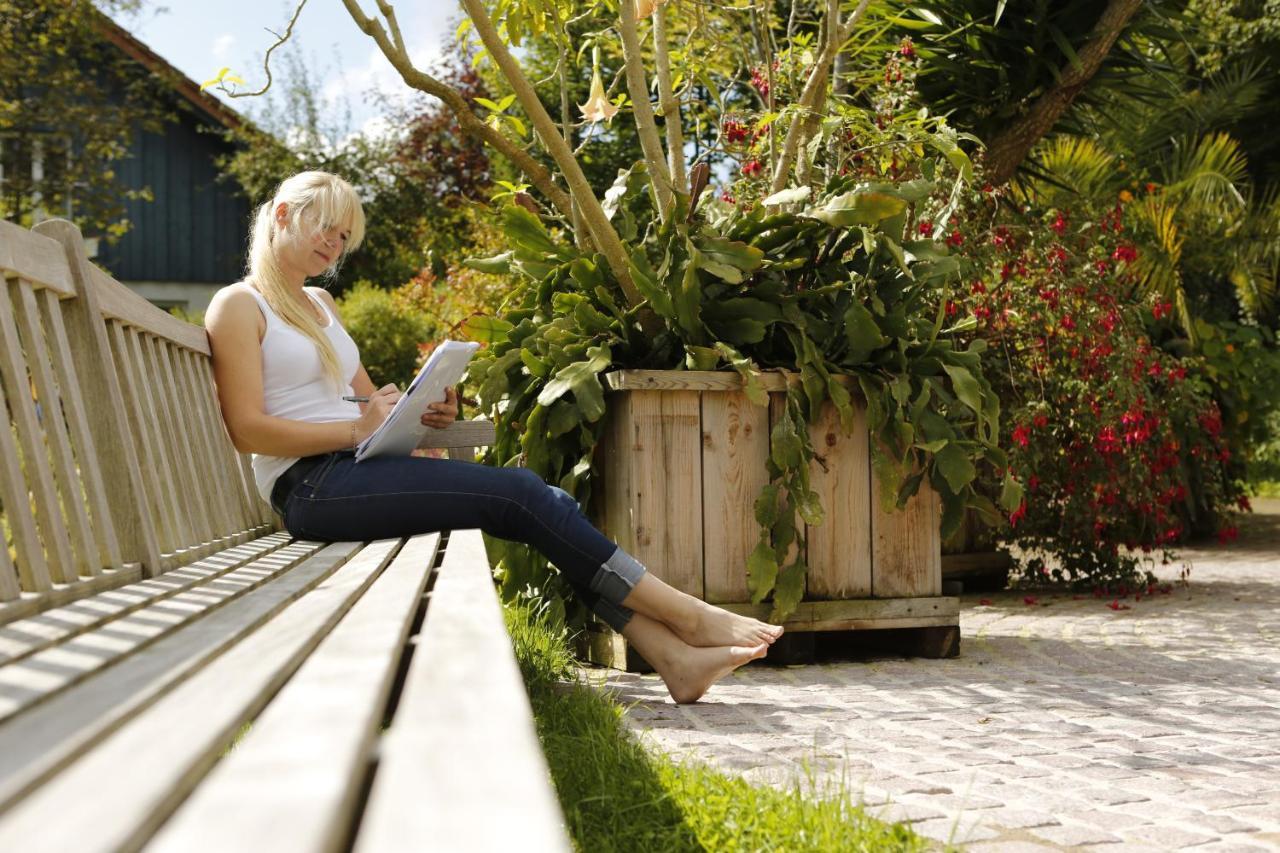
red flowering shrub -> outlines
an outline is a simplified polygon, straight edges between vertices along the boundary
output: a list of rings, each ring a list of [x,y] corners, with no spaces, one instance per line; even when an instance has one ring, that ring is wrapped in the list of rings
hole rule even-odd
[[[1006,539],[1031,554],[1023,568],[1031,577],[1141,588],[1153,580],[1140,554],[1159,550],[1167,562],[1171,546],[1184,539],[1198,506],[1224,509],[1243,497],[1227,466],[1231,452],[1223,433],[1222,415],[1205,381],[1199,357],[1176,358],[1150,342],[1146,323],[1168,315],[1170,307],[1161,301],[1136,299],[1129,269],[1141,251],[1126,235],[1122,204],[1091,218],[1085,211],[1050,210],[1037,217],[986,197],[968,210],[967,237],[954,242],[968,260],[967,286],[945,307],[955,322],[968,313],[990,345],[984,368],[1003,400],[1001,445],[1007,448],[1011,473],[1025,485],[1024,501],[1010,516]],[[1232,538],[1235,527],[1223,525],[1220,536]]]

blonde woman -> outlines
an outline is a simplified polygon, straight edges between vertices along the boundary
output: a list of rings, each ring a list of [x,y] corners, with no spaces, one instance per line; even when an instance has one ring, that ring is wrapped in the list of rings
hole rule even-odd
[[[237,449],[251,453],[257,487],[295,537],[324,541],[373,540],[450,529],[479,528],[492,535],[533,545],[558,568],[587,606],[627,638],[656,669],[676,702],[696,702],[714,682],[737,667],[765,655],[783,629],[711,606],[666,585],[587,522],[574,499],[526,469],[493,467],[461,461],[412,457],[380,457],[355,463],[352,449],[379,426],[401,395],[394,384],[376,388],[360,362],[357,346],[343,329],[334,300],[324,288],[306,286],[308,279],[331,277],[345,256],[361,244],[366,222],[357,194],[344,179],[314,170],[289,177],[254,215],[245,280],[220,289],[205,315],[217,388],[225,424]],[[424,425],[441,429],[457,418],[457,402],[453,391],[422,418]],[[344,401],[343,396],[368,396],[367,405]]]

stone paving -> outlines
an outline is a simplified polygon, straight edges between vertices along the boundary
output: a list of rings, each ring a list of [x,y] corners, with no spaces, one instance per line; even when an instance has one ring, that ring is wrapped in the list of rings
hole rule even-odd
[[[704,761],[764,784],[841,785],[879,817],[906,822],[927,838],[981,852],[1061,849],[1242,851],[1280,848],[1280,501],[1255,501],[1256,514],[1242,521],[1240,539],[1227,546],[1184,549],[1181,557],[1191,565],[1190,584],[1115,611],[1091,596],[1043,595],[1029,605],[1020,591],[961,596],[962,655],[946,661],[885,656],[790,667],[751,664],[718,685],[696,706],[674,706],[656,677],[587,670],[592,682],[608,685],[628,708],[628,723],[645,741],[674,755]],[[1163,567],[1161,578],[1176,582],[1181,563]]]

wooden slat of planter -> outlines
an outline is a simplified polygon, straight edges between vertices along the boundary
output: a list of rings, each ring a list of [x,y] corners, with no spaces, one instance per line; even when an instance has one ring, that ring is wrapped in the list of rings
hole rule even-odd
[[[544,756],[539,746],[528,698],[507,635],[479,531],[452,531],[395,716],[387,732],[365,813],[353,847],[357,853],[434,850],[547,851],[570,849]]]
[[[350,824],[402,651],[436,557],[440,535],[431,534],[412,538],[372,586],[288,682],[229,755],[224,758],[147,847],[149,853],[270,849],[275,853],[322,850],[349,836]]]
[[[122,552],[114,521],[108,508],[108,498],[101,469],[98,443],[95,439],[81,387],[81,380],[76,371],[59,298],[54,291],[45,290],[40,293],[42,313],[52,349],[52,360],[61,390],[64,410],[78,453],[79,469],[93,522],[92,527],[98,547],[98,564],[117,570],[123,569]]]
[[[669,585],[696,597],[703,597],[703,539],[702,535],[701,440],[699,393],[695,391],[664,391],[631,394],[627,455],[629,459],[634,550],[630,553]]]
[[[852,434],[846,436],[835,406],[827,404],[814,424],[810,425],[810,438],[817,456],[823,457],[826,468],[815,458],[810,467],[812,486],[820,497],[825,513],[824,524],[808,527],[807,557],[809,566],[807,596],[819,599],[844,599],[870,596],[872,589],[870,490],[871,485],[865,407],[856,396],[853,403],[855,414]]]
[[[5,287],[0,299],[0,381],[4,382],[21,452],[26,486],[30,488],[35,503],[40,539],[35,547],[44,546],[49,578],[56,582],[71,582],[77,579],[72,551],[64,533],[65,525],[54,482],[40,424],[30,390],[27,366],[18,335],[11,298],[17,295],[15,285]],[[5,507],[29,500],[25,490],[14,494],[6,494]]]
[[[654,370],[622,370],[609,373],[603,377],[606,389],[613,391],[739,391],[744,387],[740,374],[730,371],[676,371]],[[777,371],[761,372],[761,383],[766,391],[784,391],[789,378]],[[798,375],[793,375],[790,381],[798,381]]]
[[[706,600],[713,603],[749,601],[746,565],[747,559],[759,536],[759,526],[754,515],[754,503],[769,479],[765,463],[769,446],[769,409],[752,403],[743,391],[701,394],[704,555],[704,585]]]
[[[23,343],[27,364],[34,382],[42,413],[40,424],[50,451],[52,471],[61,496],[60,505],[64,512],[65,532],[72,547],[72,562],[68,566],[67,581],[73,581],[81,575],[94,576],[102,570],[82,491],[82,476],[78,470],[64,416],[63,396],[49,364],[60,356],[50,351],[31,283],[18,278],[11,286],[17,324]],[[92,457],[84,457],[84,462],[92,466]]]
[[[784,624],[791,631],[878,629],[902,627],[923,627],[957,625],[959,617],[959,599],[954,597],[911,597],[887,599],[867,599],[840,601],[802,601]],[[737,604],[722,606],[730,611],[760,619],[767,619],[772,605]]]
[[[873,470],[872,479],[872,559],[873,573],[871,594],[878,598],[890,598],[941,595],[941,558],[939,538],[940,503],[937,493],[926,483],[922,483],[919,492],[909,500],[904,509],[886,513],[881,510],[878,496],[879,484]]]
[[[210,768],[244,723],[252,719],[375,579],[399,547],[400,539],[371,543],[325,580],[226,652],[171,689],[152,706],[134,716],[80,759],[13,807],[0,822],[0,848],[42,851],[135,849],[147,840]],[[64,817],[54,824],[47,820],[52,809]],[[77,803],[76,810],[59,809],[64,803]],[[338,543],[358,548],[360,543]]]

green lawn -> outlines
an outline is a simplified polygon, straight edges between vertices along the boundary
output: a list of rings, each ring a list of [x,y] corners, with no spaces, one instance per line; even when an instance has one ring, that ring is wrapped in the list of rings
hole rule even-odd
[[[641,747],[624,726],[621,706],[602,693],[576,681],[573,658],[566,640],[523,606],[507,609],[508,625],[531,698],[538,729],[571,834],[578,849],[593,851],[849,851],[924,850],[927,843],[904,826],[877,822],[858,809],[844,791],[834,791],[823,797],[803,793],[799,782],[784,790],[753,785],[705,766],[679,762]]]

